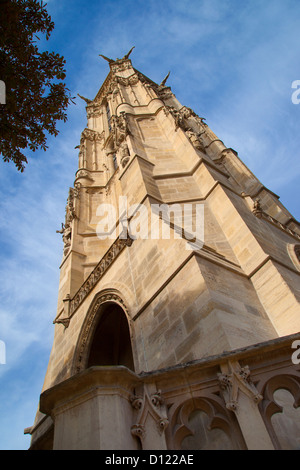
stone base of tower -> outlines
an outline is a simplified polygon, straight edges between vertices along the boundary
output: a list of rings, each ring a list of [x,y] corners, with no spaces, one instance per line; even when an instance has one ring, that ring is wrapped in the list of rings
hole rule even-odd
[[[299,406],[300,386],[300,366],[292,362],[293,347],[300,338],[298,334],[250,346],[245,348],[155,371],[137,374],[122,366],[108,367],[95,366],[85,370],[43,392],[40,399],[40,411],[45,415],[32,431],[32,449],[75,450],[184,450],[210,449],[215,450],[231,449],[235,450],[244,449],[295,449],[299,443],[300,418],[295,409],[290,415],[290,408]]]

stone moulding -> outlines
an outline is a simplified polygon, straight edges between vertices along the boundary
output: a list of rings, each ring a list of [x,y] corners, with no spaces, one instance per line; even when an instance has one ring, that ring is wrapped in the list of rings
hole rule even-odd
[[[94,287],[103,276],[108,269],[124,248],[132,245],[133,241],[127,234],[125,239],[118,237],[105,254],[73,297],[68,296],[64,301],[64,309],[65,317],[61,318],[58,316],[52,323],[61,323],[67,328],[73,315]]]
[[[252,211],[254,215],[258,218],[266,221],[274,225],[278,228],[292,236],[298,240],[300,240],[300,234],[299,234],[293,230],[288,227],[287,224],[283,224],[273,217],[262,210],[259,199],[257,199],[254,204],[253,210]]]
[[[294,265],[299,272],[300,270],[300,244],[289,244],[287,248],[288,252],[289,255]]]

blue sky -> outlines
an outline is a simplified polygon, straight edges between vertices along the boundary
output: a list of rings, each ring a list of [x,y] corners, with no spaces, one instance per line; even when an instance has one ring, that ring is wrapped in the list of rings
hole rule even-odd
[[[300,219],[299,197],[300,157],[300,106],[292,103],[292,82],[300,79],[300,40],[299,36],[300,4],[298,0],[246,0],[242,2],[234,0],[142,0],[89,0],[49,0],[47,8],[56,26],[48,43],[41,39],[41,47],[58,52],[66,58],[67,84],[73,96],[82,95],[93,99],[109,71],[108,63],[99,57],[100,53],[113,58],[121,57],[135,45],[131,58],[133,66],[155,81],[160,83],[168,71],[172,72],[168,82],[179,101],[197,112],[227,146],[237,150],[240,157],[263,184],[277,194],[295,218]],[[6,364],[0,364],[0,449],[28,449],[31,439],[23,434],[24,427],[32,426],[53,340],[54,328],[52,322],[56,313],[59,267],[62,257],[62,240],[56,231],[63,222],[68,188],[72,186],[78,163],[78,151],[73,148],[79,143],[81,130],[86,126],[85,103],[79,99],[68,109],[68,123],[59,125],[60,133],[58,137],[48,139],[48,150],[29,155],[29,164],[22,175],[12,165],[1,161],[0,172],[1,255],[0,260],[0,339],[6,344]]]

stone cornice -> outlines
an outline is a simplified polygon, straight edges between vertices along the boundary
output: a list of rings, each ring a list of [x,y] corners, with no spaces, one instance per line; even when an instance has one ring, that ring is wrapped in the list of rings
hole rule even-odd
[[[191,386],[198,382],[202,374],[202,381],[206,378],[218,384],[218,377],[216,373],[219,369],[221,364],[226,364],[230,361],[236,361],[247,362],[252,360],[256,361],[257,357],[271,358],[274,363],[275,355],[285,354],[288,358],[288,365],[290,366],[290,358],[291,344],[300,338],[300,333],[290,335],[274,339],[230,351],[225,351],[221,354],[206,357],[185,363],[178,364],[166,368],[143,372],[137,374],[123,366],[95,366],[80,372],[53,386],[42,393],[40,399],[40,411],[48,415],[53,413],[54,407],[58,410],[63,406],[72,406],[72,400],[77,398],[79,394],[83,395],[93,393],[107,393],[108,390],[113,390],[115,394],[118,389],[123,391],[128,398],[134,388],[140,385],[155,382],[157,386],[168,384],[162,395],[163,396],[187,384]],[[211,375],[203,375],[203,371],[211,369]],[[295,374],[299,375],[299,368],[295,368]]]

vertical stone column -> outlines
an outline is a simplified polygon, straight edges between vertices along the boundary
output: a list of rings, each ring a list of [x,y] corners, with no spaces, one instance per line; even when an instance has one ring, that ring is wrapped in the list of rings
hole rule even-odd
[[[223,397],[226,404],[226,408],[234,412],[238,421],[242,433],[246,444],[249,450],[274,450],[274,446],[271,439],[258,408],[258,405],[263,398],[258,392],[250,378],[250,371],[247,365],[242,368],[237,361],[228,361],[228,363],[221,365],[221,372],[218,376]]]
[[[145,384],[142,387],[131,400],[133,408],[136,410],[134,423],[131,428],[131,433],[140,439],[143,450],[167,450],[167,447],[165,435],[165,430],[169,423],[168,421],[164,402],[159,391],[158,392],[153,384]]]

